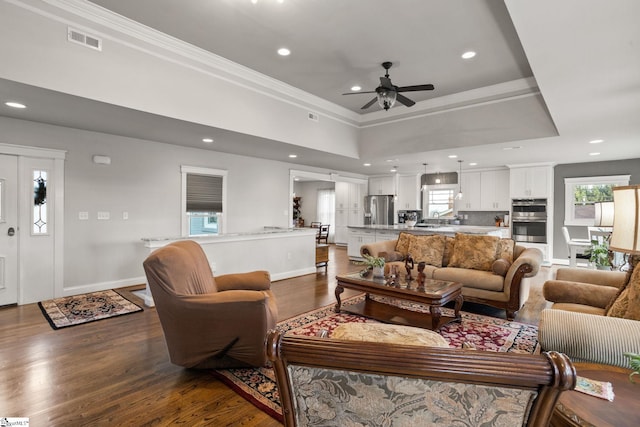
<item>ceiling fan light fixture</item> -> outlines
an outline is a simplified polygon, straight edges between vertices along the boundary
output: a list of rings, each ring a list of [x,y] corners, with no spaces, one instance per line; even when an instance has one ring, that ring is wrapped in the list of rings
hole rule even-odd
[[[385,110],[392,108],[395,103],[396,99],[396,95],[397,95],[395,90],[389,90],[385,88],[379,88],[375,91],[377,92],[377,97],[379,106]]]

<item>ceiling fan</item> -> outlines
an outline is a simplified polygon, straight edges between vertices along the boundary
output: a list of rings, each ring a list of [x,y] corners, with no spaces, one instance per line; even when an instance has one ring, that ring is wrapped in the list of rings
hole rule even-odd
[[[385,76],[380,78],[380,85],[373,91],[344,93],[343,95],[349,95],[369,93],[376,93],[377,96],[360,108],[363,109],[367,109],[377,101],[383,110],[388,110],[394,105],[396,100],[407,107],[413,106],[415,102],[399,93],[401,92],[405,92],[429,90],[434,90],[434,86],[431,84],[416,85],[399,87],[392,84],[388,72],[392,65],[392,62],[383,62],[382,66],[386,71]]]

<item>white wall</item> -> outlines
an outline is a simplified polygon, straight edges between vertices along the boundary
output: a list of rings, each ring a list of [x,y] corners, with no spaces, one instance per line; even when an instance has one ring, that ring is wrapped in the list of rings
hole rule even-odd
[[[64,292],[100,287],[104,288],[139,283],[144,276],[141,264],[148,253],[141,242],[142,237],[180,236],[181,200],[180,165],[187,165],[223,169],[228,171],[227,232],[256,231],[266,226],[290,227],[288,212],[291,202],[289,192],[289,170],[293,165],[285,163],[170,145],[7,118],[0,117],[0,143],[59,149],[67,151],[65,163],[64,274]],[[97,154],[111,157],[111,165],[94,164],[91,157]],[[110,211],[111,219],[107,221],[97,220],[97,211]],[[89,211],[89,220],[78,220],[78,212]],[[122,212],[128,212],[129,220],[123,220]]]

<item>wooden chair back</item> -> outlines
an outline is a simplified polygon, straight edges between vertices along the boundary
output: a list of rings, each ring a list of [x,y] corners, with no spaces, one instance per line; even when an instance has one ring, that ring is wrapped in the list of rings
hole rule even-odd
[[[328,224],[321,224],[317,235],[317,239],[316,239],[318,244],[322,243],[323,240],[325,242],[324,243],[328,244],[329,232],[330,225]]]
[[[547,426],[560,393],[575,387],[576,373],[570,360],[561,353],[551,352],[535,355],[400,345],[383,343],[339,340],[327,338],[287,335],[275,330],[267,334],[267,355],[273,364],[282,406],[285,426],[314,425],[379,425],[410,420],[415,425],[449,426],[454,425],[474,425]]]

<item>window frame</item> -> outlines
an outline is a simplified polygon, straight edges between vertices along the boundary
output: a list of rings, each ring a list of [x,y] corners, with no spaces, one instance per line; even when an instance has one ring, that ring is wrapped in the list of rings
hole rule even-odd
[[[442,217],[447,217],[455,215],[455,195],[457,187],[455,184],[437,184],[435,185],[428,185],[424,187],[423,192],[423,218],[428,218],[430,210],[431,202],[431,191],[448,191],[452,197],[451,200],[451,213],[447,216]]]
[[[594,219],[588,218],[580,219],[575,217],[574,204],[573,200],[576,186],[593,185],[601,185],[624,186],[629,185],[630,175],[613,175],[609,176],[602,176],[584,177],[566,178],[564,179],[565,189],[565,213],[564,226],[594,226]]]
[[[181,165],[181,235],[185,237],[190,237],[189,216],[186,209],[187,201],[187,174],[193,174],[215,176],[222,177],[222,212],[217,214],[218,232],[216,235],[226,234],[226,221],[224,221],[224,214],[226,210],[227,202],[227,183],[228,171],[220,169],[190,166]]]

